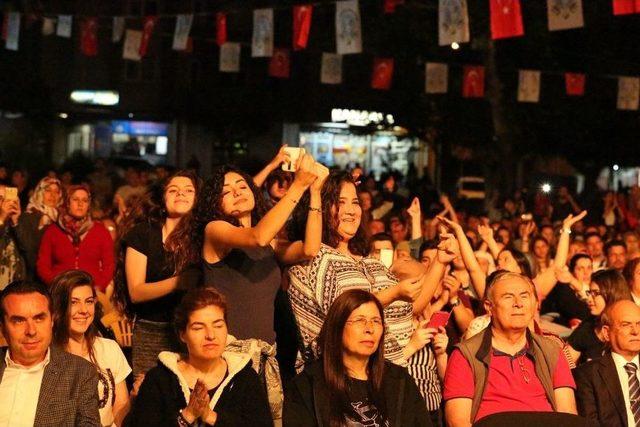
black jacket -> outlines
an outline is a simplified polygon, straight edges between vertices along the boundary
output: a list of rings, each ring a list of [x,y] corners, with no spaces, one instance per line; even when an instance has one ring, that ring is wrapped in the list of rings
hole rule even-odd
[[[218,416],[215,427],[244,427],[248,426],[265,427],[272,427],[273,424],[265,389],[256,373],[249,363],[234,374],[230,365],[228,374],[233,376],[230,381],[225,385],[222,393],[214,408]],[[187,403],[183,389],[177,376],[171,369],[159,362],[158,366],[148,371],[135,402],[129,421],[130,426],[150,427],[171,426],[177,426],[177,419],[179,411],[185,408]]]
[[[574,378],[577,385],[576,398],[579,415],[599,422],[601,426],[614,427],[624,427],[628,426],[626,409],[620,379],[611,354],[607,353],[603,357],[580,366],[573,371]]]
[[[285,427],[324,427],[329,426],[329,392],[325,381],[321,362],[314,362],[292,380],[285,389],[284,410],[283,421]],[[385,371],[383,379],[383,393],[386,401],[387,411],[391,427],[428,427],[432,426],[429,416],[426,409],[426,404],[413,380],[406,370],[389,362],[385,362]]]

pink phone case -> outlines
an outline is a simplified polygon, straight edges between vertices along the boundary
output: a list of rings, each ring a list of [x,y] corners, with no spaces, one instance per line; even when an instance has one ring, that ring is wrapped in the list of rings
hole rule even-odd
[[[432,315],[427,325],[427,328],[432,328],[436,329],[440,327],[445,327],[448,322],[450,316],[449,312],[442,311],[438,311]]]

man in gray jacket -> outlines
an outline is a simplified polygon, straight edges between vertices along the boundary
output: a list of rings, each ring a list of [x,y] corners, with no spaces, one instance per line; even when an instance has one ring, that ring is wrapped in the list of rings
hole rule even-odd
[[[44,287],[26,281],[17,281],[8,285],[0,294],[0,327],[9,347],[0,349],[0,426],[101,426],[98,408],[97,373],[95,367],[88,361],[51,346],[53,321],[51,314],[51,298]]]

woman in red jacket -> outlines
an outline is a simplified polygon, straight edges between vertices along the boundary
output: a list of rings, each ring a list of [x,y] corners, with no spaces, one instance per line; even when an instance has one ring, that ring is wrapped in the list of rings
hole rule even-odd
[[[86,185],[74,185],[69,187],[63,210],[57,222],[48,226],[43,236],[38,254],[37,267],[37,272],[42,281],[48,285],[53,281],[54,277],[60,273],[70,269],[78,269],[86,271],[93,277],[96,288],[102,293],[112,280],[115,266],[113,248],[113,241],[107,229],[99,222],[93,222],[89,214],[91,199],[90,188]]]

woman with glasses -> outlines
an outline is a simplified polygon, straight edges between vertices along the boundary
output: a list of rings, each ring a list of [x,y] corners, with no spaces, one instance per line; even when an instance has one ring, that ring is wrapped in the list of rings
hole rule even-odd
[[[125,380],[132,371],[121,349],[115,341],[98,336],[98,331],[94,323],[99,312],[97,305],[97,296],[91,275],[81,270],[70,270],[56,277],[51,285],[52,309],[54,324],[54,344],[68,352],[84,358],[94,364],[98,373],[98,392],[101,426],[123,425],[123,421],[129,409],[129,396]]]
[[[604,337],[601,330],[600,316],[608,306],[620,300],[632,300],[631,295],[624,277],[617,270],[607,269],[592,273],[590,288],[587,292],[587,303],[591,316],[580,324],[567,339],[569,352],[577,365],[601,357],[605,347]]]
[[[354,289],[343,292],[333,303],[328,312],[319,337],[320,359],[306,366],[303,372],[294,378],[285,394],[284,409],[284,425],[292,427],[369,425],[376,426],[431,426],[424,401],[413,380],[404,369],[384,360],[384,317],[382,305],[374,295],[366,291]]]
[[[43,282],[49,285],[58,274],[71,269],[80,269],[87,272],[92,276],[96,289],[102,292],[112,280],[115,266],[113,248],[113,241],[107,229],[99,222],[94,222],[88,213],[91,203],[91,192],[87,185],[70,185],[62,210],[55,223],[50,224],[45,231],[40,245],[36,267],[38,275]]]

